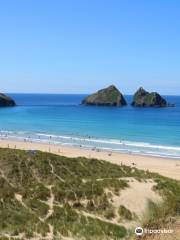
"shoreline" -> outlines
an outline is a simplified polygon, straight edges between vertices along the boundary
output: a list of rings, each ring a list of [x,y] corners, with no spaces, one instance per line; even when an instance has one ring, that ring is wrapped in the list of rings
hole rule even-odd
[[[11,140],[0,140],[0,148],[6,148],[26,150],[39,150],[44,152],[48,152],[72,158],[77,157],[96,158],[96,159],[108,161],[115,164],[119,165],[123,164],[129,166],[135,167],[142,170],[147,170],[158,173],[162,175],[173,179],[180,180],[180,160],[176,159],[149,156],[143,155],[139,155],[131,153],[125,153],[105,151],[97,149],[96,150],[70,146],[56,145],[43,143],[27,142]]]
[[[109,152],[115,152],[125,154],[129,154],[154,157],[168,159],[175,159],[180,160],[180,146],[162,145],[154,144],[146,142],[140,142],[124,140],[100,138],[92,137],[88,135],[86,136],[62,135],[51,134],[45,133],[32,132],[30,133],[21,131],[18,133],[10,131],[2,130],[0,132],[0,140],[15,141],[34,143],[46,144],[64,146],[69,146],[75,148],[81,148],[89,150],[93,148],[97,150]],[[178,151],[178,155],[177,152],[175,152]]]

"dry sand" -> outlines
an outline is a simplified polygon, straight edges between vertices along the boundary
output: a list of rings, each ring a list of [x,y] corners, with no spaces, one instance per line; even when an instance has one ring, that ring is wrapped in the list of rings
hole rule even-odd
[[[49,152],[68,157],[80,157],[94,158],[108,161],[119,165],[122,164],[130,166],[134,166],[138,168],[138,169],[147,170],[158,173],[167,177],[175,179],[180,180],[180,159],[172,159],[146,156],[130,154],[116,153],[115,152],[111,153],[106,151],[94,150],[89,150],[81,148],[70,147],[58,145],[51,145],[39,143],[22,142],[6,140],[0,140],[0,148],[8,148],[28,150],[38,150],[46,152]]]
[[[162,198],[154,191],[153,190],[153,186],[157,185],[151,180],[149,180],[145,182],[140,182],[135,179],[132,179],[129,183],[128,181],[129,187],[124,190],[122,190],[120,195],[119,196],[115,195],[113,197],[113,205],[118,208],[120,204],[124,206],[132,212],[136,213],[139,216],[144,213],[145,213],[147,207],[148,199],[149,199],[154,202],[161,202],[162,200]]]

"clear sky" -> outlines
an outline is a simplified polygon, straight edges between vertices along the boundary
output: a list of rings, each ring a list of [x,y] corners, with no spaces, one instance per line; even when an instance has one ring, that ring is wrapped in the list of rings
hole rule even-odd
[[[144,86],[147,90],[156,90],[163,94],[176,94],[180,95],[180,0],[174,0],[54,0],[6,0],[1,2],[0,11],[0,91],[9,92],[81,93],[88,93],[111,84],[115,84],[122,92],[127,94],[132,93],[140,86]]]

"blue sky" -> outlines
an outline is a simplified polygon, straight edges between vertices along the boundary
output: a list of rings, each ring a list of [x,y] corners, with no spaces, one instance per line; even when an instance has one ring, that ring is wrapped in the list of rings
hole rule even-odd
[[[153,0],[149,1],[141,0],[26,0],[7,0],[1,2],[0,15],[0,90],[6,92],[38,92],[61,93],[89,93],[111,84],[115,84],[124,93],[133,93],[139,86],[143,86],[148,90],[156,90],[163,94],[180,94],[180,0]]]

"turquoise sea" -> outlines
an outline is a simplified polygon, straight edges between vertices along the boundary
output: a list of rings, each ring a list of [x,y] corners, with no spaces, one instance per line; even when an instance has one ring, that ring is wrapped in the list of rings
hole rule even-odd
[[[107,107],[85,106],[80,105],[81,100],[87,95],[39,94],[9,94],[17,102],[17,107],[7,108],[0,108],[0,130],[1,138],[5,138],[29,141],[78,146],[89,148],[99,148],[112,151],[131,152],[139,154],[155,155],[165,157],[180,158],[180,96],[165,96],[168,101],[175,104],[175,107],[167,108],[134,108],[130,106],[120,108],[114,107]],[[125,96],[129,103],[133,96]]]

